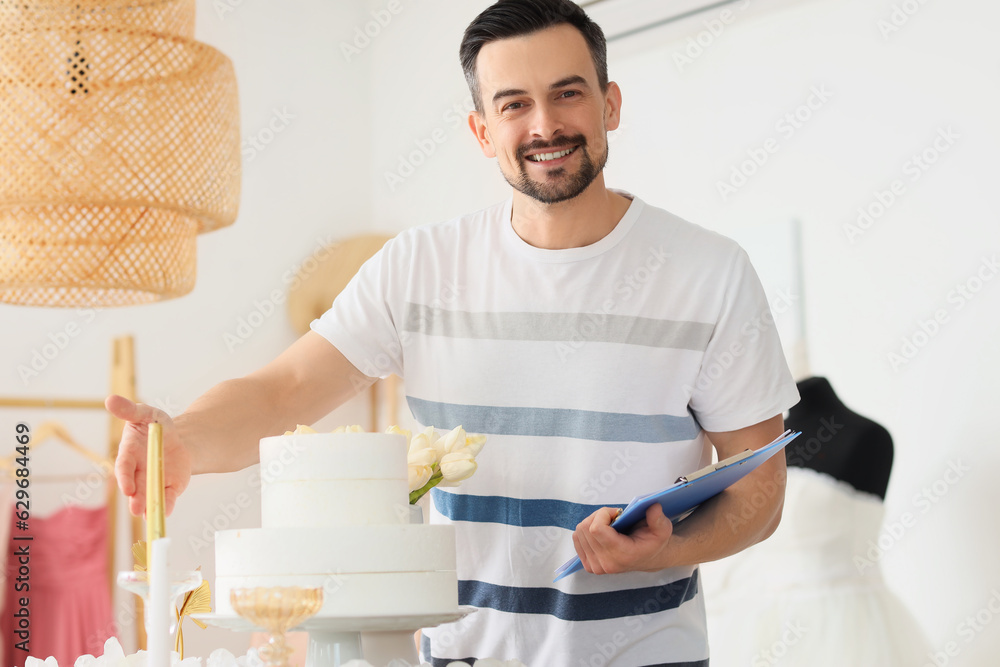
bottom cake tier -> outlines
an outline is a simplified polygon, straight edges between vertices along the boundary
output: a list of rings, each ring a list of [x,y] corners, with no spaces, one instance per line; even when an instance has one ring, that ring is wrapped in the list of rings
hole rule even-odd
[[[454,612],[458,607],[457,578],[455,571],[431,571],[337,574],[233,576],[217,576],[215,590],[216,614],[235,615],[230,600],[230,591],[240,588],[294,586],[323,589],[324,595],[323,605],[317,617],[409,616]]]
[[[326,529],[290,527],[225,530],[216,533],[216,584],[214,589],[217,614],[233,614],[229,592],[237,588],[292,586],[324,589],[324,603],[319,616],[402,616],[446,613],[453,612],[458,606],[454,527],[417,524],[341,526]]]

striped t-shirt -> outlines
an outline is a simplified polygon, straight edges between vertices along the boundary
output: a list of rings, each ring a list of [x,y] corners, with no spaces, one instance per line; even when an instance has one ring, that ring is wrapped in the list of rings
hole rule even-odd
[[[519,659],[531,667],[624,667],[707,664],[709,650],[698,567],[608,575],[580,572],[553,584],[554,569],[575,554],[571,533],[579,522],[601,506],[625,506],[633,496],[659,489],[711,460],[711,448],[702,431],[736,431],[781,413],[799,400],[759,281],[745,253],[735,242],[622,193],[633,202],[615,228],[598,242],[584,247],[550,251],[528,245],[511,227],[511,200],[448,222],[412,228],[398,235],[366,263],[328,311],[311,325],[366,375],[383,378],[392,372],[404,378],[409,407],[419,424],[488,434],[476,474],[458,487],[432,490],[430,521],[456,525],[460,604],[479,608],[461,621],[425,630],[422,654],[435,665],[478,658]]]

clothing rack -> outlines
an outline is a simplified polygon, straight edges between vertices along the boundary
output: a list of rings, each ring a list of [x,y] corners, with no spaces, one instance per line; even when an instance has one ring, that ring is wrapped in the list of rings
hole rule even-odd
[[[110,392],[136,401],[134,342],[133,336],[123,336],[113,339],[110,379]],[[104,399],[88,399],[0,397],[0,407],[19,408],[39,408],[105,410]],[[111,594],[113,599],[116,582],[115,554],[117,527],[118,489],[113,477],[108,483],[107,494],[107,504],[109,521],[108,540],[108,580]],[[113,462],[117,457],[118,449],[125,423],[109,414],[108,456]],[[135,597],[137,643],[139,648],[146,648],[142,600]],[[130,517],[131,543],[144,539],[144,529],[140,517]]]

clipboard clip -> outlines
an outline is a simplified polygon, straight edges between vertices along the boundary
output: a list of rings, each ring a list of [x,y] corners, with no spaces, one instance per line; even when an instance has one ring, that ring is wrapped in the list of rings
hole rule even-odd
[[[717,470],[730,465],[736,464],[752,456],[756,451],[748,448],[744,451],[705,467],[689,474],[678,477],[675,484],[686,483],[690,482],[707,475]]]

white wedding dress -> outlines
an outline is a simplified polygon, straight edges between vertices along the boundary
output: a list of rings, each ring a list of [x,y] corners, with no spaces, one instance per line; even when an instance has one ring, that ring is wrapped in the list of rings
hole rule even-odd
[[[711,664],[720,667],[806,666],[811,667],[899,667],[925,664],[930,649],[916,620],[883,582],[879,563],[868,559],[871,544],[877,542],[884,512],[881,499],[817,471],[789,466],[782,522],[769,539],[729,558],[702,566],[709,634]]]

